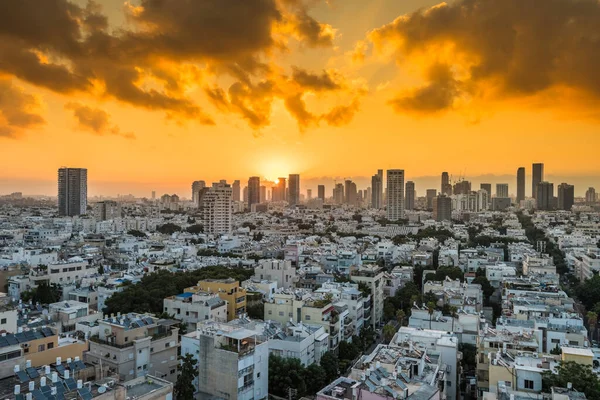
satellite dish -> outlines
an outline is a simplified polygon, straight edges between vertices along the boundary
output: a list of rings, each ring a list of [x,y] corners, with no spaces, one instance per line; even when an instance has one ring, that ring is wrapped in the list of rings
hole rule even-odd
[[[103,385],[98,388],[98,393],[102,394],[106,392],[107,390],[106,386]]]

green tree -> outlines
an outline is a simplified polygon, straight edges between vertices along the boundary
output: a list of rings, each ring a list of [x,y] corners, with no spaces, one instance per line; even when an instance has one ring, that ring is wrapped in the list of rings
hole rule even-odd
[[[551,386],[562,387],[567,387],[567,383],[571,383],[574,389],[585,394],[588,399],[600,399],[600,381],[598,377],[593,371],[591,366],[573,362],[561,362],[557,368],[556,374],[551,371],[547,371],[542,374],[542,388],[544,392],[550,392]]]
[[[146,233],[143,232],[138,230],[130,230],[126,233],[128,234],[135,237],[145,238],[147,237]]]
[[[597,325],[598,319],[598,315],[597,313],[593,311],[589,311],[586,315],[588,322],[588,323],[590,330],[590,339],[594,341],[594,333]]]
[[[405,311],[401,309],[396,311],[396,319],[401,327],[402,325],[403,327],[403,322],[406,315]]]
[[[199,234],[204,232],[204,229],[203,225],[199,224],[195,224],[186,228],[186,230],[188,233],[195,234]]]
[[[325,371],[320,365],[316,364],[312,364],[307,367],[305,371],[304,378],[306,385],[306,390],[308,395],[315,395],[328,383],[325,379]]]
[[[325,378],[326,382],[331,382],[339,376],[339,361],[337,356],[331,351],[329,351],[322,356],[320,364],[323,369],[325,374]]]
[[[428,311],[429,315],[429,329],[431,329],[432,323],[432,316],[436,307],[435,303],[430,301],[426,304],[427,306]]]
[[[383,335],[386,342],[389,343],[393,338],[396,333],[396,329],[392,325],[386,324],[383,329]]]
[[[305,395],[307,390],[305,379],[305,370],[299,359],[293,358],[283,358],[274,355],[270,355],[268,369],[269,367],[269,392],[278,396],[287,398],[288,394],[288,389],[296,389],[298,398]]]
[[[174,387],[174,394],[177,399],[193,399],[194,397],[195,389],[193,383],[194,379],[199,375],[198,369],[195,367],[197,363],[192,354],[188,354],[179,357],[180,363],[178,369],[180,372]]]
[[[176,232],[180,232],[182,228],[178,225],[171,223],[167,223],[157,227],[156,230],[161,233],[167,235],[171,235]]]

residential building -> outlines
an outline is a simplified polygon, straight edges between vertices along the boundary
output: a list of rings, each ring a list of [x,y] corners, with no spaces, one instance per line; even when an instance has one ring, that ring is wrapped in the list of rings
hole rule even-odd
[[[392,221],[396,221],[404,218],[404,170],[396,169],[391,170],[387,170],[387,188],[386,215],[388,220]]]
[[[268,397],[268,372],[269,346],[267,341],[262,341],[257,332],[232,324],[210,321],[199,324],[197,331],[182,336],[181,350],[182,355],[190,354],[198,361],[196,365],[199,373],[198,377],[194,379],[194,385],[196,389],[198,398],[215,398],[234,400],[245,400],[262,399]]]
[[[517,191],[516,200],[517,206],[520,206],[520,202],[524,200],[525,200],[525,195],[526,175],[525,167],[519,167],[517,171]]]
[[[350,206],[356,206],[357,204],[357,187],[355,183],[350,180],[346,180],[345,183],[345,196],[344,200],[345,204],[346,204]]]
[[[365,324],[367,321],[367,313],[371,318],[371,325],[376,329],[383,320],[384,290],[385,278],[384,269],[376,265],[362,265],[351,269],[350,276],[351,281],[359,284],[365,284],[369,289],[371,293],[371,297],[364,308],[364,314]]]
[[[453,195],[452,194],[452,186],[450,183],[449,177],[449,173],[447,172],[442,172],[441,181],[441,188],[440,193],[449,196]]]
[[[585,195],[586,203],[588,204],[592,204],[596,202],[597,197],[595,188],[591,187],[589,187]]]
[[[272,189],[272,201],[277,202],[285,201],[287,200],[286,191],[286,179],[285,177],[281,177],[277,179],[276,186],[275,185]]]
[[[252,205],[260,203],[260,177],[255,176],[249,178],[248,183],[248,209],[252,210]]]
[[[205,233],[216,235],[231,233],[232,227],[232,189],[230,185],[223,182],[213,183],[211,188],[204,188],[200,191],[199,198],[199,210]]]
[[[544,181],[544,164],[542,163],[534,163],[532,166],[532,197],[536,199],[537,199],[538,193],[538,185],[542,182]]]
[[[268,338],[269,353],[284,358],[296,358],[306,367],[313,364],[319,364],[322,356],[329,350],[329,336],[324,327],[320,325],[290,322],[280,329],[280,324],[268,321],[262,324],[262,335]]]
[[[415,199],[416,195],[415,190],[415,185],[413,181],[407,181],[406,183],[405,196],[405,209],[408,210],[413,210],[415,207]]]
[[[288,202],[290,206],[294,206],[300,204],[300,174],[290,174],[288,182],[289,186],[289,191]]]
[[[54,284],[61,285],[68,283],[74,283],[85,277],[88,277],[97,274],[97,267],[91,264],[90,262],[79,257],[74,257],[66,261],[61,261],[49,264],[48,264],[46,268],[31,268],[29,273],[30,285],[36,288],[41,282],[45,282],[50,285]]]
[[[437,190],[435,189],[427,189],[426,194],[427,209],[430,210],[431,210],[435,207],[433,207],[434,198],[436,198],[437,194]]]
[[[471,182],[465,180],[461,180],[461,181],[455,183],[453,189],[453,194],[456,195],[465,194],[469,194],[471,191]]]
[[[63,167],[58,170],[58,211],[60,216],[74,216],[86,214],[87,210],[87,169],[81,168],[69,168]]]
[[[448,221],[452,219],[452,200],[449,196],[441,195],[440,196],[434,197],[432,206],[433,208],[433,219],[437,221]]]
[[[509,185],[500,183],[501,184],[496,184],[496,197],[503,198],[508,198],[509,196]]]
[[[201,190],[206,187],[206,183],[202,180],[198,180],[193,182],[191,187],[192,191],[192,202],[196,205],[200,204],[199,203],[199,199]]]
[[[536,197],[537,209],[542,210],[554,210],[554,196],[553,187],[554,187],[553,183],[542,181],[537,186],[537,193]]]
[[[566,183],[561,183],[558,187],[558,200],[557,209],[570,211],[574,203],[574,186]]]
[[[340,183],[339,183],[337,184],[336,184],[333,190],[333,197],[334,203],[340,205],[344,203],[345,196],[344,195],[344,185]]]
[[[121,218],[122,214],[121,207],[120,203],[114,201],[106,200],[94,204],[93,209],[94,218],[98,221],[102,221],[113,220],[119,218]]]
[[[318,185],[318,197],[324,204],[325,200],[325,185]]]
[[[246,313],[246,290],[240,286],[238,281],[231,278],[226,279],[209,279],[199,281],[197,286],[184,289],[186,293],[194,293],[201,291],[218,294],[221,299],[227,301],[227,321],[230,321],[239,317]]]
[[[257,267],[255,267],[255,278],[261,280],[277,281],[277,287],[287,289],[293,287],[297,281],[296,270],[292,265],[291,260],[260,260]]]
[[[177,325],[179,321],[159,319],[149,315],[133,313],[121,315],[107,317],[98,321],[99,326],[98,335],[90,337],[90,347],[84,356],[87,363],[107,365],[112,372],[119,375],[120,379],[127,380],[144,376],[151,373],[171,382],[175,382],[177,378],[177,367],[179,363],[177,358],[179,345]]]
[[[241,184],[240,180],[234,180],[233,184],[232,185],[232,200],[235,202],[239,202],[242,200],[241,195]]]
[[[371,208],[378,209],[382,208],[382,204],[383,186],[382,178],[380,174],[374,174],[371,179],[371,186],[372,190],[371,195]]]
[[[188,326],[188,331],[196,330],[197,323],[208,321],[227,322],[227,311],[228,306],[227,301],[221,299],[218,294],[200,291],[197,292],[187,292],[174,296],[167,297],[163,301],[163,311],[169,315],[173,315],[176,319],[180,320]]]

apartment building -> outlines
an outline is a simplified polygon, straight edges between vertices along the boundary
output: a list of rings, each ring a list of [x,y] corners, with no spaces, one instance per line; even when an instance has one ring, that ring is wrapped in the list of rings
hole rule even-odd
[[[198,330],[182,336],[181,346],[182,355],[190,354],[198,361],[197,365],[199,374],[194,383],[199,398],[219,398],[231,400],[245,400],[262,399],[268,397],[268,368],[269,348],[267,342],[261,340],[256,332],[233,324],[209,321],[198,324]]]
[[[48,266],[43,268],[38,267],[30,269],[29,278],[31,282],[31,286],[36,287],[42,282],[46,282],[50,285],[54,284],[61,285],[67,283],[73,283],[85,277],[97,274],[97,267],[93,266],[90,262],[79,257],[74,257],[66,261],[61,261],[54,263],[48,264]]]
[[[264,337],[268,338],[269,353],[284,358],[296,358],[305,366],[313,364],[319,364],[322,356],[329,350],[329,336],[323,326],[291,322],[287,324],[282,328],[280,324],[268,321],[261,325],[259,329]]]
[[[289,260],[261,260],[255,270],[254,278],[261,280],[276,281],[278,288],[288,289],[294,286],[297,280],[296,273],[296,269],[292,266],[292,262]]]
[[[227,322],[227,311],[228,305],[227,301],[221,299],[218,294],[199,291],[195,293],[187,292],[174,296],[168,297],[163,300],[163,311],[168,314],[183,322],[187,325],[189,331],[195,330],[197,323],[209,320],[212,321],[223,322]]]
[[[177,377],[177,351],[179,346],[177,321],[171,320],[159,319],[149,315],[130,313],[130,314],[107,317],[98,321],[99,326],[98,335],[90,337],[90,348],[85,354],[85,360],[90,363],[108,365],[110,370],[118,375],[123,380],[128,380],[148,374],[153,374],[174,383]]]
[[[376,328],[383,322],[384,285],[384,269],[376,265],[363,265],[351,270],[350,275],[350,280],[356,283],[367,285],[371,292],[371,303],[368,308],[370,309],[370,322],[374,329]],[[365,306],[364,313],[367,314],[367,309]],[[367,320],[366,315],[363,319]]]
[[[223,300],[227,302],[227,322],[240,317],[246,313],[246,308],[247,304],[246,297],[247,291],[242,287],[240,287],[239,282],[231,278],[226,279],[210,279],[199,281],[197,286],[188,288],[185,289],[184,293],[196,293],[200,291],[211,293],[216,293]]]

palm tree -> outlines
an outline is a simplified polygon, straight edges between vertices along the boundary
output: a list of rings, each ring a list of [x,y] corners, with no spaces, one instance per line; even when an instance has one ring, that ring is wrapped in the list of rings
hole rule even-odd
[[[385,325],[383,329],[383,334],[386,341],[388,343],[392,340],[396,332],[396,329],[392,326],[394,325]]]
[[[403,324],[403,320],[405,317],[405,312],[401,309],[396,312],[396,318],[400,325],[401,327]]]
[[[431,329],[432,320],[432,316],[435,309],[436,308],[435,303],[431,302],[428,302],[427,304],[428,312],[430,317],[429,324],[429,329]]]
[[[587,316],[588,322],[590,329],[590,337],[593,342],[593,334],[595,330],[598,320],[598,316],[595,312],[591,311],[589,311],[586,316]]]
[[[457,308],[454,306],[450,306],[449,308],[451,319],[452,317],[452,332],[454,332],[454,323],[455,319],[457,316]]]

